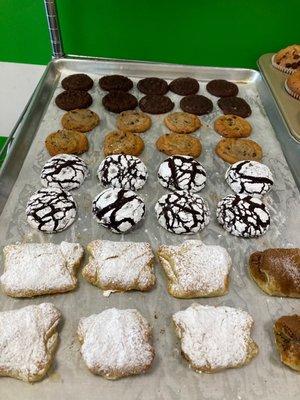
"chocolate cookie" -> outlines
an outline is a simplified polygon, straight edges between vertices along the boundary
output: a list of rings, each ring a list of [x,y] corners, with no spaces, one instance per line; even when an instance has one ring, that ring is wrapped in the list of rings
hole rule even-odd
[[[229,97],[236,96],[238,93],[238,89],[237,85],[233,83],[226,80],[221,79],[217,79],[209,82],[206,86],[207,91],[211,94],[218,97]]]
[[[45,145],[50,155],[53,156],[64,153],[67,154],[81,154],[87,151],[89,147],[88,141],[86,137],[83,133],[75,131],[63,129],[52,133],[48,135],[45,141]]]
[[[133,85],[133,82],[128,78],[124,76],[120,75],[107,75],[99,79],[99,84],[100,88],[106,91],[121,91],[126,92],[132,89]]]
[[[200,95],[190,95],[181,99],[180,104],[181,109],[186,112],[189,113],[198,115],[202,115],[209,114],[213,109],[213,104],[211,100],[204,96]]]
[[[184,96],[196,94],[199,90],[199,84],[197,80],[193,78],[185,77],[181,77],[183,78],[178,78],[172,81],[169,85],[169,89],[173,92],[179,95]]]
[[[245,118],[251,115],[252,112],[250,107],[248,103],[243,99],[239,97],[223,97],[225,98],[220,98],[217,103],[219,107],[220,107],[224,114],[233,114]]]
[[[132,110],[136,108],[138,104],[136,97],[129,93],[123,91],[117,90],[113,90],[115,91],[111,91],[103,97],[102,102],[103,106],[109,111],[116,113],[120,113],[120,112],[128,110]]]
[[[43,188],[36,191],[30,198],[26,206],[26,211],[28,223],[34,228],[46,233],[55,233],[64,230],[74,222],[76,215],[76,204],[71,194],[59,188]]]
[[[260,161],[263,155],[261,147],[255,142],[249,139],[237,139],[227,138],[219,141],[215,149],[216,154],[225,161],[229,163],[233,164],[239,161],[246,160],[251,160]]]
[[[202,148],[200,140],[197,138],[187,134],[183,134],[171,133],[172,134],[167,134],[160,136],[156,142],[156,146],[158,150],[168,155],[185,155],[190,156],[196,158],[201,154]]]
[[[81,132],[88,132],[94,129],[100,123],[100,119],[98,115],[94,112],[88,109],[76,109],[68,112],[63,115],[61,121],[63,128],[71,130],[75,130]]]
[[[86,91],[90,90],[93,86],[94,82],[93,81],[88,75],[84,74],[72,74],[63,79],[61,83],[62,87],[66,90],[82,90]]]
[[[105,190],[96,196],[93,202],[93,206],[92,211],[98,223],[116,233],[122,233],[131,229],[144,217],[145,211],[145,205],[143,199],[130,190],[127,190],[114,188],[110,188]]]
[[[219,202],[217,206],[217,219],[224,229],[233,235],[246,238],[253,237],[257,237],[262,235],[269,229],[270,223],[270,215],[267,208],[259,198],[253,197],[246,195],[228,195]]]
[[[144,147],[144,143],[140,136],[133,134],[135,133],[118,131],[114,131],[107,134],[105,138],[103,147],[105,156],[116,154],[125,154],[129,155],[138,156],[143,151]]]
[[[173,112],[175,113],[168,114],[164,120],[164,122],[167,128],[169,128],[172,132],[179,133],[187,133],[185,134],[191,133],[195,131],[201,127],[201,121],[196,115],[183,112]]]
[[[169,88],[168,83],[164,80],[163,79],[154,77],[149,77],[151,78],[145,78],[139,81],[136,87],[140,90],[139,91],[147,95],[164,95],[168,92]]]
[[[92,98],[88,92],[81,90],[66,90],[58,95],[55,100],[56,105],[61,109],[68,111],[76,109],[88,108],[92,103],[93,102]]]
[[[150,128],[152,123],[151,119],[148,115],[138,111],[125,111],[118,115],[116,122],[118,130],[125,132],[140,133],[144,132]]]
[[[247,137],[251,134],[252,128],[248,121],[236,115],[228,114],[219,117],[215,120],[214,124],[214,128],[217,133],[224,137],[229,138],[240,138]]]
[[[139,106],[142,111],[145,112],[152,114],[161,114],[166,113],[170,111],[174,108],[174,104],[170,99],[169,97],[161,95],[145,95],[139,102]]]
[[[204,188],[206,181],[206,172],[204,168],[201,163],[188,156],[176,155],[168,158],[160,164],[157,176],[158,176],[158,180],[162,186],[170,190],[187,190],[190,192],[197,192]]]
[[[185,191],[176,191],[162,196],[155,205],[155,210],[158,221],[163,228],[173,233],[180,234],[193,234],[203,229],[209,222],[210,211],[206,202],[198,195]]]

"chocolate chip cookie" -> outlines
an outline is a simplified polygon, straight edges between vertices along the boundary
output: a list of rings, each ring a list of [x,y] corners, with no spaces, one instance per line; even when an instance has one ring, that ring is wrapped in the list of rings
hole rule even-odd
[[[213,110],[213,104],[211,100],[204,96],[200,95],[190,95],[181,99],[180,104],[180,108],[184,111],[188,113],[199,115],[203,115],[208,114]]]
[[[151,119],[148,115],[138,111],[125,111],[118,115],[116,122],[118,130],[125,132],[140,133],[144,132],[150,128],[152,123]]]
[[[206,86],[207,91],[211,94],[218,97],[229,97],[236,96],[238,93],[238,89],[237,85],[233,83],[226,80],[221,79],[217,79],[209,82]]]
[[[91,105],[93,101],[91,96],[90,95],[87,91],[79,90],[66,90],[58,95],[55,100],[56,105],[60,108],[66,111],[70,111],[70,110],[87,108]]]
[[[103,97],[102,102],[103,106],[107,109],[106,110],[116,113],[119,113],[128,110],[132,110],[136,108],[138,104],[136,97],[129,93],[123,91],[117,90],[113,90],[115,91],[111,91]]]
[[[143,151],[144,147],[144,143],[140,136],[133,134],[135,133],[118,131],[114,131],[107,134],[104,141],[104,153],[106,157],[113,154],[125,154],[129,155],[138,156]]]
[[[93,86],[94,82],[93,81],[88,75],[84,74],[72,74],[63,79],[61,83],[62,87],[66,90],[84,90],[86,91],[90,90]]]
[[[236,115],[228,114],[229,115],[224,115],[217,118],[214,123],[214,128],[217,133],[224,137],[229,138],[240,138],[247,137],[251,134],[252,128],[249,122],[242,118]]]
[[[175,112],[170,114],[169,114],[165,117],[164,122],[167,128],[169,128],[172,132],[179,133],[184,133],[186,134],[191,133],[195,131],[201,127],[201,123],[199,118],[196,115],[183,112]]]
[[[169,97],[161,95],[145,95],[139,102],[139,106],[142,111],[147,113],[154,114],[161,114],[169,112],[174,108],[174,104],[170,99]]]
[[[253,141],[248,139],[239,139],[227,138],[225,139],[221,139],[217,145],[215,149],[216,154],[225,161],[231,164],[233,164],[239,161],[245,160],[249,160],[260,161],[263,155],[262,149],[260,145]]]
[[[160,78],[155,77],[151,77],[149,78],[145,78],[139,81],[136,87],[140,90],[139,91],[147,95],[164,95],[168,92],[169,88],[168,83],[164,80]]]
[[[45,145],[50,155],[54,156],[58,154],[81,154],[87,151],[89,147],[88,141],[84,133],[79,132],[70,130],[63,129],[52,133],[48,135],[45,141]]]
[[[190,156],[196,158],[201,154],[202,148],[201,144],[198,138],[185,134],[171,133],[169,134],[165,134],[159,137],[156,142],[156,146],[158,150],[168,155],[185,155]]]
[[[107,75],[99,79],[99,84],[100,88],[106,91],[110,91],[115,90],[122,91],[126,92],[132,89],[133,85],[133,82],[128,78],[124,76],[120,75]]]
[[[199,90],[199,84],[197,80],[193,78],[186,77],[182,77],[174,80],[170,83],[169,87],[171,91],[179,95],[184,96],[196,94]]]
[[[223,97],[225,98],[220,98],[217,103],[219,107],[220,107],[224,114],[232,114],[237,115],[243,118],[250,116],[252,112],[250,107],[248,103],[243,99],[239,97]]]
[[[94,129],[100,123],[100,119],[98,115],[94,112],[88,109],[75,109],[77,110],[72,110],[64,114],[61,120],[62,126],[66,129],[73,130],[81,132],[88,132]]]

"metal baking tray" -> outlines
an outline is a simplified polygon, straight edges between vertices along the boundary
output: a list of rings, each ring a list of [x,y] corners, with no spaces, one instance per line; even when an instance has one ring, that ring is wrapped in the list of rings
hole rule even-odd
[[[147,400],[208,399],[212,400],[237,399],[295,399],[299,393],[299,375],[281,364],[274,346],[272,327],[274,320],[283,315],[300,312],[299,300],[271,297],[264,294],[248,276],[247,261],[251,252],[271,247],[300,246],[299,193],[276,136],[285,133],[282,119],[259,72],[245,69],[232,69],[80,58],[65,58],[50,62],[10,142],[9,154],[1,170],[0,183],[0,225],[0,247],[17,242],[43,242],[78,241],[84,245],[95,239],[150,241],[154,252],[160,244],[178,244],[187,239],[200,239],[209,244],[218,244],[227,248],[233,260],[233,266],[230,276],[230,290],[226,296],[206,299],[181,300],[168,296],[164,275],[160,266],[156,263],[157,286],[149,293],[132,292],[111,294],[107,299],[97,288],[90,285],[79,275],[79,288],[66,294],[26,299],[12,299],[0,293],[0,310],[8,310],[46,301],[53,302],[63,313],[63,321],[60,327],[60,342],[53,366],[44,380],[32,385],[9,378],[0,378],[0,399],[12,400],[20,397],[24,400],[83,399],[143,399]],[[101,75],[119,73],[132,77],[135,83],[142,77],[157,76],[170,80],[182,76],[191,76],[200,80],[200,93],[212,98],[215,110],[209,115],[201,117],[203,126],[196,134],[203,144],[203,151],[199,159],[205,167],[208,175],[207,185],[200,194],[208,201],[211,212],[211,222],[201,233],[191,236],[179,236],[171,234],[159,226],[154,215],[154,205],[158,198],[167,191],[157,183],[156,174],[158,165],[165,157],[155,149],[155,140],[167,130],[162,123],[164,116],[154,116],[152,129],[142,135],[146,147],[141,157],[148,167],[149,180],[139,194],[145,199],[147,216],[140,227],[125,235],[116,235],[99,226],[91,216],[91,203],[95,195],[102,190],[96,176],[97,167],[103,158],[102,144],[105,133],[115,127],[115,115],[104,111],[101,102],[102,92],[96,82]],[[253,112],[249,120],[253,127],[252,139],[260,143],[264,151],[263,161],[272,169],[275,180],[274,189],[264,198],[271,210],[271,229],[259,239],[241,239],[226,233],[216,222],[215,211],[218,200],[231,192],[223,177],[228,165],[215,155],[214,148],[220,137],[213,131],[213,121],[220,112],[216,103],[217,99],[207,93],[205,89],[206,82],[215,78],[224,78],[237,83],[242,97],[250,103]],[[89,165],[91,175],[79,190],[72,192],[78,206],[78,216],[74,224],[66,231],[53,235],[45,235],[30,228],[26,221],[25,205],[30,195],[41,186],[39,180],[40,170],[49,156],[44,147],[45,136],[60,128],[60,119],[63,113],[54,104],[54,97],[61,91],[60,82],[63,77],[74,72],[85,72],[94,78],[95,84],[91,92],[94,101],[91,109],[99,113],[102,124],[89,134],[90,150],[81,156]],[[171,322],[172,314],[194,303],[234,306],[248,311],[254,319],[253,337],[260,347],[259,355],[247,366],[213,374],[196,374],[181,357],[179,344]],[[100,312],[107,307],[136,308],[151,322],[156,356],[152,369],[147,374],[111,382],[90,373],[81,359],[76,331],[80,317]],[[170,96],[178,108],[180,97],[170,92]],[[138,98],[142,95],[134,88],[133,92]]]

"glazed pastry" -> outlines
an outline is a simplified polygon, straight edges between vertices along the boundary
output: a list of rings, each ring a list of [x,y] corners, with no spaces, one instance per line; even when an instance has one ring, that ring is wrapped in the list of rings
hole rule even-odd
[[[203,189],[206,183],[206,172],[204,168],[201,163],[188,156],[176,155],[168,158],[160,164],[158,172],[158,180],[162,186],[170,190],[186,190],[192,192],[197,192]]]
[[[224,295],[228,290],[228,285],[229,281],[228,277],[232,262],[230,257],[225,248],[218,246],[206,245],[199,240],[184,241],[180,246],[173,246],[161,245],[158,249],[157,254],[166,274],[168,281],[168,291],[172,296],[180,298],[212,297]]]
[[[3,250],[4,256],[4,272],[0,279],[3,290],[8,295],[14,297],[30,297],[48,294],[61,293],[67,292],[74,289],[77,285],[77,280],[76,273],[83,255],[83,249],[79,243],[74,243],[62,242],[58,245],[49,243],[30,243],[11,245],[5,246]]]
[[[249,260],[249,268],[251,277],[263,291],[270,295],[284,297],[293,297],[300,298],[300,248],[274,248],[252,253]]]
[[[181,352],[184,357],[192,368],[197,372],[203,372],[212,373],[223,369],[240,367],[250,362],[252,358],[256,356],[258,352],[258,346],[250,336],[253,323],[253,319],[247,312],[230,307],[221,306],[217,307],[211,306],[205,306],[198,304],[193,304],[183,311],[179,311],[173,315],[173,319],[175,326],[177,335],[181,341]]]
[[[50,303],[43,303],[39,305],[32,305],[14,310],[0,312],[0,376],[7,376],[22,380],[26,382],[33,382],[41,380],[46,374],[52,363],[57,345],[58,339],[57,326],[60,320],[61,316],[60,312]]]
[[[91,372],[107,379],[115,380],[123,377],[145,373],[150,367],[154,358],[154,349],[150,343],[151,333],[150,326],[143,316],[135,309],[120,310],[115,308],[105,310],[99,314],[94,314],[80,320],[77,333],[81,344],[81,353],[84,361]]]
[[[98,169],[97,174],[100,181],[105,187],[110,186],[117,188],[129,189],[134,191],[142,188],[146,182],[148,175],[147,169],[144,163],[138,158],[134,156],[128,155],[117,154],[106,157],[101,163]]]
[[[227,182],[233,191],[238,194],[247,195],[247,194],[256,197],[260,197],[269,192],[273,184],[273,177],[271,172],[269,168],[265,165],[261,163],[254,161],[246,161],[248,160],[238,162],[229,167],[225,174],[225,178]]]
[[[198,195],[185,191],[175,191],[173,192],[162,196],[155,205],[155,210],[158,221],[162,227],[170,232],[178,234],[193,234],[204,229],[204,228],[209,222],[210,211],[206,202],[203,198]]]
[[[153,271],[154,257],[149,243],[137,242],[139,243],[129,242],[115,242],[103,240],[95,240],[87,245],[87,249],[90,255],[89,262],[83,269],[82,274],[87,281],[105,291],[124,291],[135,290],[146,291],[152,289],[155,283],[155,276]]]
[[[276,346],[280,356],[282,363],[299,372],[300,372],[300,315],[292,315],[290,316],[284,316],[280,318],[275,322],[274,327],[274,331]]]
[[[145,205],[143,199],[130,190],[110,188],[103,191],[94,198],[92,211],[98,223],[116,233],[123,233],[133,228],[137,223],[141,221],[145,213]]]

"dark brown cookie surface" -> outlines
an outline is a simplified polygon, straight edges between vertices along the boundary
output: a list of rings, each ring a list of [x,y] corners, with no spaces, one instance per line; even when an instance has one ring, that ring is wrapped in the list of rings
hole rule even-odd
[[[195,94],[199,91],[199,84],[197,80],[193,78],[185,77],[183,78],[178,78],[172,81],[169,86],[170,90],[175,93],[179,95],[184,96]]]
[[[64,110],[68,111],[76,109],[88,108],[92,103],[93,102],[92,98],[88,92],[87,91],[79,90],[66,90],[58,95],[55,100],[56,105],[60,108]]]
[[[170,99],[169,97],[160,95],[145,95],[139,102],[140,109],[144,112],[152,114],[161,114],[166,113],[170,111],[174,108],[174,104]]]
[[[92,88],[94,83],[93,81],[88,75],[84,74],[72,74],[63,79],[61,83],[63,88],[66,90],[83,90],[87,91],[91,89]]]
[[[238,93],[238,89],[237,85],[233,83],[226,80],[221,79],[217,79],[209,82],[206,86],[207,91],[211,94],[218,97],[229,97],[236,96]]]
[[[245,118],[251,115],[252,112],[250,107],[248,103],[243,99],[239,97],[223,97],[225,98],[220,98],[217,103],[218,105],[222,110],[224,114],[233,114]]]
[[[169,89],[168,83],[164,80],[160,78],[152,77],[148,78],[145,78],[139,81],[136,87],[140,90],[139,91],[147,95],[163,95],[167,93]]]
[[[181,109],[186,112],[189,113],[197,115],[202,115],[209,114],[213,109],[213,104],[211,100],[204,96],[200,95],[190,95],[181,99],[180,104]]]
[[[109,111],[116,113],[119,113],[128,110],[132,110],[136,108],[138,104],[136,97],[129,93],[123,91],[117,90],[110,92],[103,97],[102,102],[103,106]]]
[[[106,91],[111,91],[115,90],[122,91],[126,92],[132,89],[133,85],[133,82],[128,78],[122,75],[107,75],[99,79],[99,87]]]

